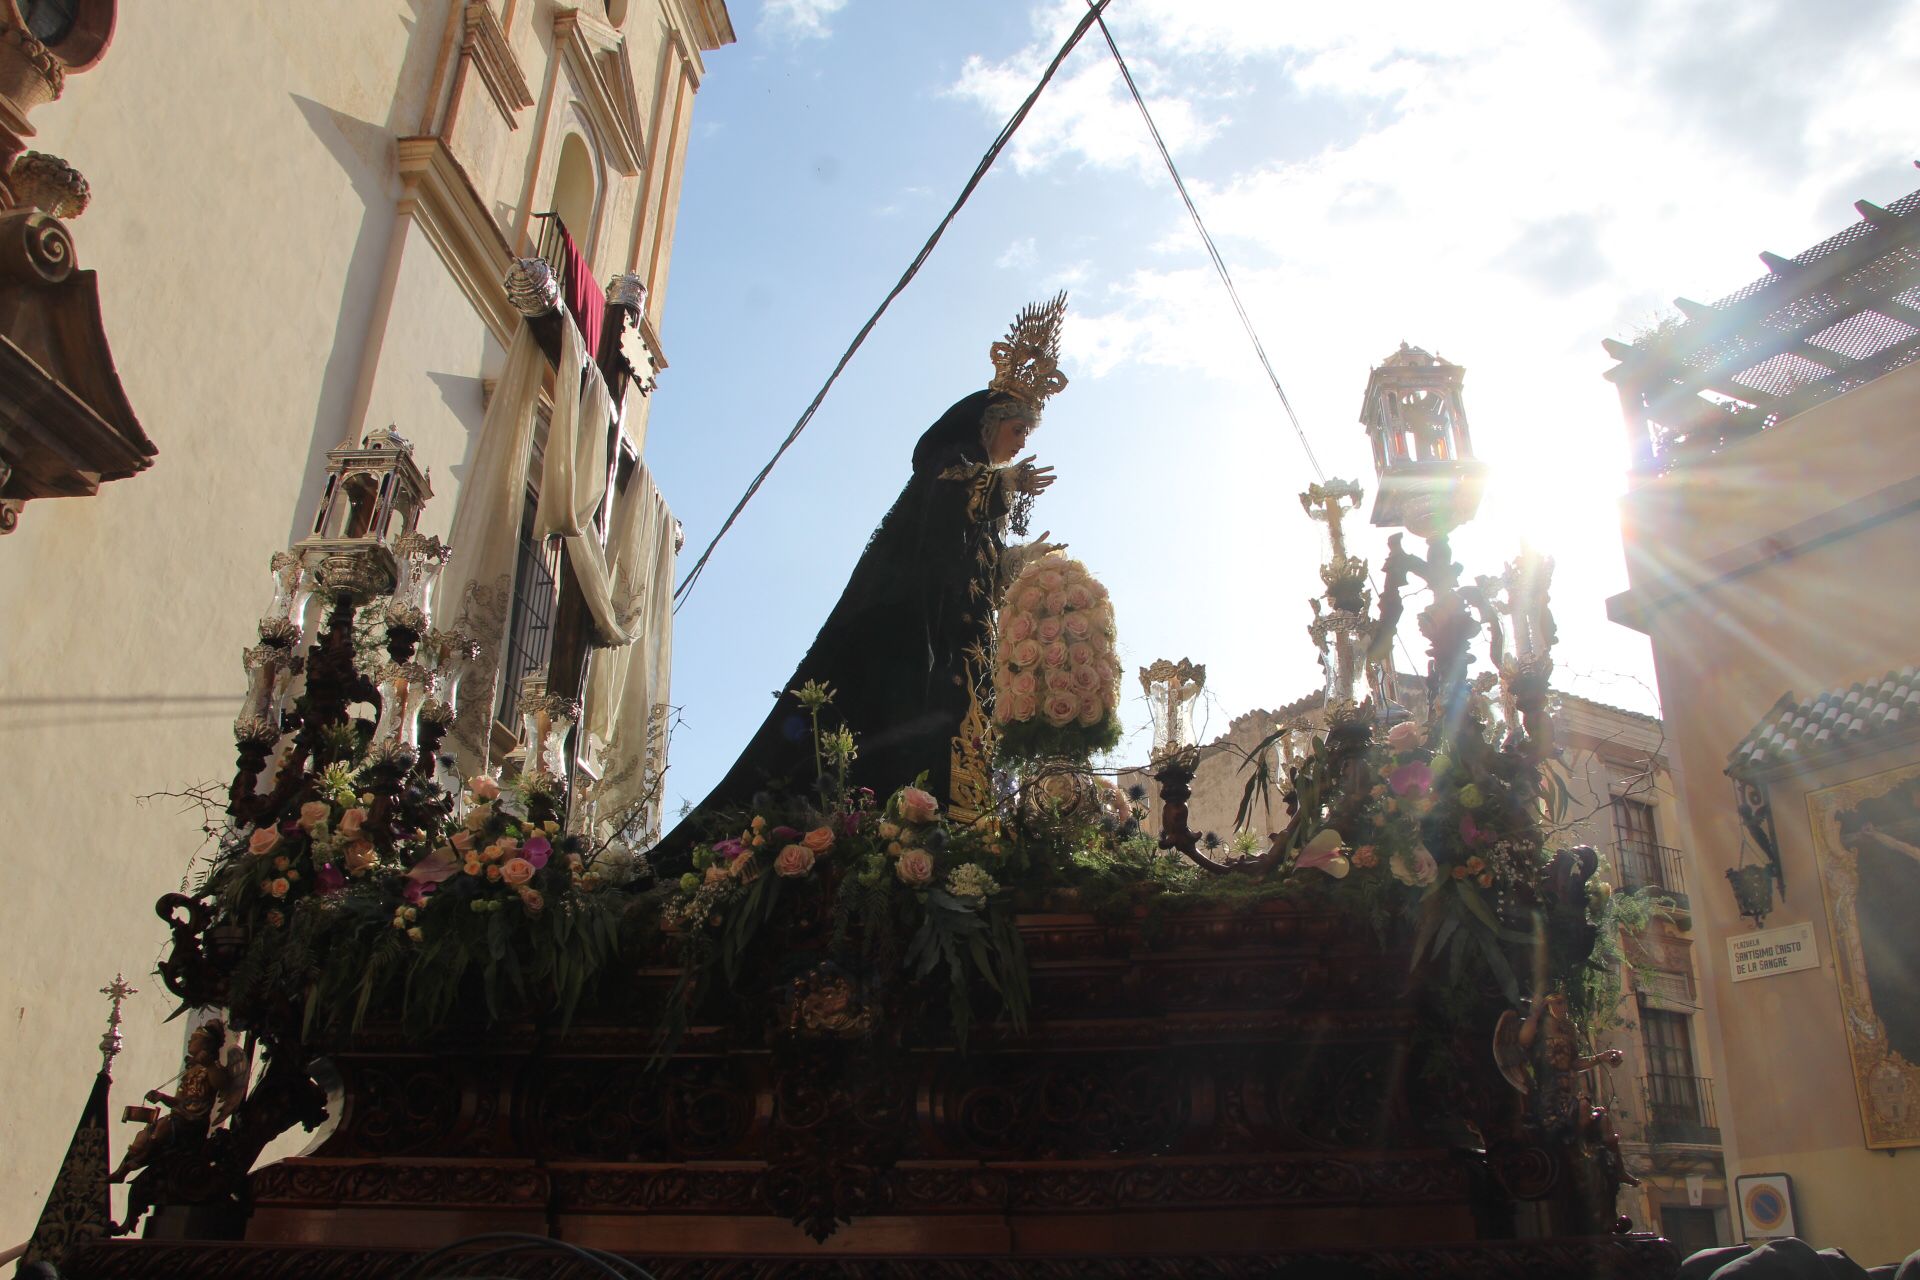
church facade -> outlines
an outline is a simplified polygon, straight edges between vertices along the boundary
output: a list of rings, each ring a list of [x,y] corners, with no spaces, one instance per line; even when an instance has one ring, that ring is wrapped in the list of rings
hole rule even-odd
[[[81,1],[0,8],[0,114],[16,179],[0,203],[92,273],[103,333],[93,372],[124,389],[124,448],[67,489],[25,489],[24,427],[4,432],[6,501],[0,572],[7,635],[0,652],[0,808],[11,836],[0,935],[8,939],[6,1106],[0,1109],[0,1249],[26,1237],[72,1132],[107,1006],[94,992],[121,970],[144,992],[126,1006],[123,1091],[168,1077],[182,1049],[170,998],[150,972],[166,938],[153,899],[198,880],[206,785],[218,796],[234,768],[234,725],[249,687],[241,653],[275,590],[268,558],[316,533],[343,450],[403,445],[430,494],[417,533],[455,545],[433,623],[466,631],[479,655],[462,680],[450,751],[463,769],[499,764],[521,748],[524,697],[584,701],[576,762],[584,780],[632,802],[665,763],[654,708],[665,703],[671,622],[656,603],[670,592],[676,525],[644,466],[650,392],[667,362],[660,328],[694,101],[710,54],[735,38],[724,0],[410,0],[406,3],[238,7]],[[608,397],[596,423],[576,413],[569,439],[604,468],[569,530],[536,523],[566,351],[604,371]],[[486,454],[489,410],[515,376],[536,423],[515,468]],[[15,333],[53,397],[88,399],[84,376]],[[619,617],[595,616],[581,558],[599,556]],[[508,290],[510,268],[543,260],[544,307]],[[513,363],[528,325],[542,329],[536,358]],[[465,551],[462,530],[506,531]]]

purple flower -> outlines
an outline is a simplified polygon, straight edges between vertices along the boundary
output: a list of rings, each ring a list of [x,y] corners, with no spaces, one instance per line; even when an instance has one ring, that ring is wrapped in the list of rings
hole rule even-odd
[[[1434,774],[1428,764],[1418,761],[1402,765],[1392,771],[1388,777],[1388,786],[1397,796],[1422,795],[1431,789]]]
[[[1489,838],[1489,834],[1478,827],[1471,814],[1463,813],[1460,822],[1460,834],[1464,843],[1472,847],[1477,847],[1485,843]]]
[[[782,825],[774,828],[769,833],[769,840],[771,844],[782,845],[799,840],[802,833],[798,830],[789,826]]]
[[[745,851],[745,846],[742,840],[735,838],[731,838],[714,843],[711,847],[714,854],[729,860],[736,858]]]
[[[346,886],[346,877],[334,864],[328,863],[323,865],[317,873],[315,883],[317,892],[324,896],[341,892]]]
[[[544,867],[549,861],[552,849],[551,844],[544,835],[535,835],[526,841],[520,855],[537,870]]]
[[[840,834],[844,836],[853,836],[858,832],[862,815],[856,812],[849,812],[841,815],[839,823]]]
[[[417,907],[423,904],[428,896],[437,891],[438,884],[419,880],[407,879],[403,885],[402,895],[406,902]]]

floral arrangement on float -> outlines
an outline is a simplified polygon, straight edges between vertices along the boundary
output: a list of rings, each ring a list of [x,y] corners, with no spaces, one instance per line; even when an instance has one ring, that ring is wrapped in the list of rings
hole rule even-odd
[[[998,759],[1013,762],[1052,758],[1084,759],[1119,743],[1119,665],[1114,651],[1115,622],[1109,593],[1078,561],[1056,551],[1030,561],[1011,585],[998,618],[994,681],[994,718],[999,734]]]
[[[818,775],[812,795],[756,795],[749,811],[716,817],[716,828],[732,833],[700,844],[661,912],[661,925],[678,940],[682,969],[662,1038],[668,1045],[684,1029],[691,1010],[718,986],[750,1006],[765,995],[765,965],[785,965],[782,981],[807,988],[784,1013],[794,1030],[813,1035],[865,1035],[879,1017],[902,1015],[907,989],[925,981],[943,985],[953,1033],[963,1045],[975,1017],[976,990],[990,990],[1014,1025],[1024,1025],[1027,1005],[1026,969],[1007,878],[1024,866],[994,824],[961,825],[950,820],[934,796],[916,784],[883,799],[846,781],[858,748],[848,730],[824,725],[833,689],[811,682],[790,693],[809,715]],[[837,990],[831,1018],[818,1012],[822,984]]]

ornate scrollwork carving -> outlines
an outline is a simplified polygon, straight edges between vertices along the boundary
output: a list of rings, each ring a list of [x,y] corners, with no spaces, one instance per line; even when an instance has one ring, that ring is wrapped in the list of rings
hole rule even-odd
[[[77,259],[71,236],[58,218],[34,209],[26,212],[17,211],[0,218],[4,234],[0,236],[0,275],[9,275],[37,284],[57,284],[67,279],[75,268]]]

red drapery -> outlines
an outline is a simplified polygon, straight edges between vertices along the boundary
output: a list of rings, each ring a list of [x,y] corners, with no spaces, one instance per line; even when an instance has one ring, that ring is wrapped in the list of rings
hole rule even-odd
[[[605,292],[595,279],[591,267],[562,222],[556,217],[554,221],[559,233],[563,262],[559,264],[564,299],[582,334],[585,350],[594,359],[598,360],[602,332],[607,306]]]

